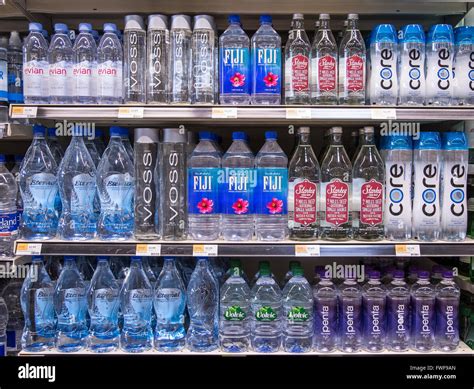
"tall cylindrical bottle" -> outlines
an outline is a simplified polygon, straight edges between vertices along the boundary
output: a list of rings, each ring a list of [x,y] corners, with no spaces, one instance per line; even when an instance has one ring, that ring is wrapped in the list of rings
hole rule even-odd
[[[418,280],[411,288],[412,314],[411,332],[412,334],[412,348],[416,350],[425,352],[430,351],[434,348],[435,340],[436,314],[435,309],[435,300],[436,296],[435,287],[429,282],[429,272],[425,271],[420,271],[418,275]]]
[[[387,315],[386,342],[386,347],[392,351],[407,351],[410,345],[410,294],[409,287],[404,279],[404,272],[400,270],[395,271],[393,279],[388,287],[387,298],[386,304],[387,308],[386,317]]]
[[[455,38],[455,52],[454,59],[455,73],[453,89],[453,104],[466,105],[470,105],[474,104],[474,75],[472,71],[474,66],[474,26],[463,26],[462,27],[458,27],[454,30]]]
[[[347,352],[356,352],[360,350],[362,343],[362,314],[362,291],[355,278],[345,279],[339,287],[338,295],[339,309],[339,326],[338,347],[340,351]]]
[[[331,352],[335,350],[337,346],[338,327],[337,329],[338,320],[337,316],[338,312],[338,291],[331,279],[326,273],[323,268],[319,273],[320,280],[313,288],[314,310],[314,329],[313,346],[317,352]]]
[[[8,61],[8,99],[10,103],[23,103],[24,98],[23,93],[22,49],[22,41],[18,32],[19,31],[11,31],[8,46],[8,51],[7,55]]]
[[[97,81],[97,47],[94,39],[91,33],[93,27],[88,23],[79,23],[79,30],[80,32],[74,43],[73,50],[73,85],[72,92],[75,103],[92,104],[97,101],[97,89],[96,85]]]
[[[173,15],[171,19],[170,40],[170,51],[169,78],[171,83],[170,88],[170,103],[175,104],[187,104],[191,103],[191,41],[192,34],[191,25],[191,18],[186,15]]]
[[[72,87],[73,53],[71,41],[68,35],[68,27],[62,23],[55,23],[54,28],[55,33],[52,37],[48,51],[49,73],[48,81],[50,102],[56,104],[67,104],[72,102]]]
[[[168,19],[166,15],[157,14],[148,16],[147,45],[146,43],[147,53],[147,95],[146,100],[148,104],[165,104],[169,102],[169,92],[170,84],[168,76],[169,56],[169,49],[170,43],[168,25]]]
[[[386,329],[385,330],[386,320],[386,289],[380,280],[380,272],[376,271],[372,271],[369,275],[368,281],[363,287],[363,344],[364,348],[370,352],[380,352],[384,350]]]
[[[146,35],[145,26],[142,17],[138,15],[125,15],[124,44],[124,65],[123,69],[124,85],[124,103],[146,103]]]
[[[460,290],[459,286],[453,280],[453,271],[445,271],[442,276],[442,280],[436,287],[436,328],[435,341],[437,349],[444,352],[453,351],[459,346],[459,312]]]

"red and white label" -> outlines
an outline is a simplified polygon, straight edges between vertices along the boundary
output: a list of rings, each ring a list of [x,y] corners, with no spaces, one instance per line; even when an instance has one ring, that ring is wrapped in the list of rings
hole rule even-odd
[[[336,179],[326,185],[326,222],[336,226],[347,223],[349,219],[349,185],[338,179]]]
[[[316,222],[317,203],[317,185],[306,179],[294,185],[294,221],[301,224],[305,226],[312,224]]]
[[[360,221],[365,224],[373,225],[377,225],[382,223],[383,219],[383,184],[373,179],[368,182],[364,183],[361,187],[361,198]]]
[[[292,58],[292,64],[291,62],[292,70],[292,77],[293,89],[298,92],[305,91],[309,91],[309,57],[299,54]]]
[[[336,89],[336,59],[329,55],[325,55],[327,56],[321,57],[318,61],[318,83],[320,91],[332,91]]]
[[[358,55],[353,55],[346,58],[346,89],[351,92],[363,90],[364,88],[364,71],[365,73],[364,64],[364,59]]]

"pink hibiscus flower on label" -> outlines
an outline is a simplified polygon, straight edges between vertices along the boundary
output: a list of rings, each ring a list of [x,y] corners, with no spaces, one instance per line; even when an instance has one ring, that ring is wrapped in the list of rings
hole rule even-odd
[[[244,214],[248,212],[249,202],[240,198],[232,205],[235,214]]]
[[[275,74],[271,72],[268,72],[266,76],[265,76],[263,80],[266,86],[268,87],[272,87],[277,86],[277,83],[279,79],[278,75]]]
[[[269,211],[270,214],[274,214],[281,213],[283,210],[283,201],[276,198],[274,198],[269,202],[268,202],[266,206]]]
[[[200,202],[197,205],[198,208],[200,213],[204,214],[208,213],[212,213],[214,204],[213,202],[214,201],[207,198],[202,198]]]
[[[231,75],[230,82],[231,82],[233,87],[239,87],[244,85],[245,83],[246,78],[245,75],[240,73],[241,72],[236,72],[232,77]]]

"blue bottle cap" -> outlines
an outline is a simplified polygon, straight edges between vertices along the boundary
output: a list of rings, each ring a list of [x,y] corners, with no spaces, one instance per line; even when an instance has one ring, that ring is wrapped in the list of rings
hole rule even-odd
[[[74,256],[64,256],[64,261],[75,261],[76,259],[76,257]]]
[[[39,262],[43,261],[43,256],[35,255],[36,256],[32,256],[32,262]]]
[[[213,138],[212,133],[208,131],[200,131],[199,134],[199,140],[212,140]]]
[[[447,42],[454,43],[454,35],[453,30],[451,25],[445,24],[432,25],[428,33],[427,43],[430,44],[433,42]]]
[[[277,132],[275,131],[266,131],[265,134],[265,139],[270,140],[276,140],[277,138]]]
[[[101,129],[96,128],[95,131],[96,138],[97,137],[99,138],[103,136],[103,130]]]
[[[399,279],[404,279],[405,275],[403,270],[395,270],[393,273],[393,277]]]
[[[456,44],[464,43],[469,44],[473,44],[474,42],[474,26],[462,26],[454,29],[454,33],[455,41]]]
[[[210,132],[211,138],[211,140],[217,143],[219,142],[219,138],[218,135],[212,132]]]
[[[421,270],[418,273],[418,277],[421,279],[429,279],[430,274],[429,271]]]
[[[425,43],[426,39],[424,30],[423,29],[422,25],[416,24],[411,24],[404,26],[402,29],[402,37],[400,41],[400,43],[406,43],[410,42],[419,43]]]
[[[33,127],[33,133],[34,135],[38,135],[45,136],[46,130],[46,129],[43,125],[37,124],[36,123]]]
[[[142,256],[132,256],[131,259],[131,261],[136,261],[134,262],[142,261]]]
[[[392,135],[391,137],[390,135],[387,145],[387,149],[392,150],[412,150],[413,146],[412,143],[412,139],[410,136],[404,135]]]
[[[116,25],[113,23],[105,23],[103,27],[103,31],[106,32],[115,32],[117,29]]]
[[[439,132],[421,132],[419,137],[420,138],[415,141],[414,149],[421,150],[440,150],[441,148],[441,140]]]
[[[122,134],[122,132],[121,127],[115,126],[113,126],[109,128],[110,137],[115,136],[119,136],[119,138]]]
[[[17,162],[22,162],[24,158],[24,155],[15,155],[14,159],[16,163]]]
[[[238,131],[232,133],[232,139],[235,140],[245,140],[246,138],[246,134],[244,132]]]
[[[164,259],[166,261],[170,261],[175,260],[175,257],[167,256],[165,256]]]
[[[5,163],[6,159],[5,155],[4,154],[0,154],[0,163]]]
[[[371,33],[371,37],[370,42],[373,43],[379,42],[398,43],[397,34],[396,30],[394,26],[390,24],[380,24],[373,29]]]
[[[443,144],[443,150],[468,150],[468,142],[466,136],[464,132],[445,132],[442,134]]]
[[[97,262],[101,262],[108,261],[109,259],[109,257],[107,256],[98,256],[97,258]]]
[[[66,33],[68,30],[68,28],[66,24],[62,23],[57,23],[55,24],[54,25],[54,31],[57,33],[61,32],[62,33]]]
[[[230,23],[239,23],[239,24],[241,23],[240,16],[236,14],[231,14],[230,16],[229,14],[228,21]]]
[[[43,30],[43,27],[41,23],[31,22],[33,23],[29,23],[29,31],[40,32]]]
[[[271,24],[272,22],[272,17],[269,15],[261,15],[259,19],[260,23],[260,24],[267,23]]]
[[[198,257],[197,256],[197,260],[208,260],[208,257],[202,256]]]
[[[91,24],[89,23],[80,23],[79,26],[79,31],[82,32],[91,32],[92,28]]]
[[[56,128],[52,127],[50,128],[48,128],[47,131],[48,138],[55,138],[57,137],[56,132]]]

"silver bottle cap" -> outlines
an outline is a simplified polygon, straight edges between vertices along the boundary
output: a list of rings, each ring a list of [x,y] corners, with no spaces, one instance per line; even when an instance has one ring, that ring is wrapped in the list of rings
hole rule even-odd
[[[148,30],[163,30],[168,28],[168,17],[165,15],[159,14],[155,14],[153,15],[149,15],[148,18]]]
[[[140,15],[126,15],[125,18],[125,26],[124,30],[129,30],[136,29],[145,30],[145,25],[143,19]]]
[[[171,29],[182,29],[191,30],[191,17],[187,15],[179,14],[177,15],[173,15],[171,19]]]
[[[137,143],[158,143],[159,141],[159,129],[155,128],[135,128],[134,131],[134,142]]]
[[[187,141],[187,131],[183,128],[166,128],[164,129],[163,130],[163,143],[186,143]]]

